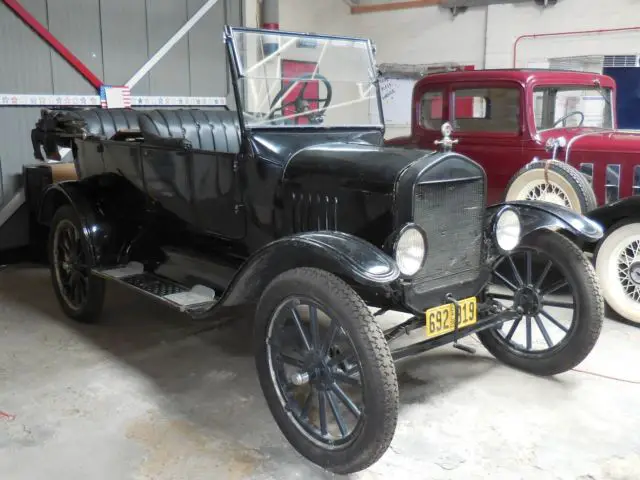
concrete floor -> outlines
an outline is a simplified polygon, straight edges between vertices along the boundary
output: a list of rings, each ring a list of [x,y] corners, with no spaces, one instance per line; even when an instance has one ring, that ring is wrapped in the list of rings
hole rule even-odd
[[[287,444],[271,418],[256,380],[246,323],[213,332],[201,332],[204,325],[196,324],[152,301],[110,284],[103,325],[85,326],[67,321],[56,304],[46,269],[30,267],[10,267],[0,273],[0,412],[0,479],[22,480],[235,479],[321,479],[333,477],[305,461]],[[536,378],[500,365],[481,349],[474,357],[447,346],[398,364],[401,398],[399,425],[391,448],[376,465],[352,478],[471,479],[639,479],[640,471],[640,329],[607,320],[600,342],[579,370],[620,377],[637,383],[622,382],[574,371],[551,379]],[[464,342],[478,347],[474,336]]]

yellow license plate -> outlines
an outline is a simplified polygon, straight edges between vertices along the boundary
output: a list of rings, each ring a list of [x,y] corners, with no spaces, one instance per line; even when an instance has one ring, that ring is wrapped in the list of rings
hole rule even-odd
[[[442,305],[426,310],[425,314],[426,318],[426,334],[427,338],[434,338],[454,331],[455,327],[455,307],[453,303]],[[459,301],[460,309],[460,316],[458,320],[458,328],[460,329],[476,323],[477,319],[477,302],[476,297],[469,297]]]

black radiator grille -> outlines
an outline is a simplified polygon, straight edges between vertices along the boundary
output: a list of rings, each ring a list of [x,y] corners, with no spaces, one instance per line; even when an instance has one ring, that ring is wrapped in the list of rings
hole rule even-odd
[[[421,293],[459,282],[470,281],[476,278],[480,270],[482,251],[482,236],[485,198],[484,181],[479,179],[415,185],[414,221],[425,230],[428,244],[426,261],[422,271],[415,278],[415,291]]]

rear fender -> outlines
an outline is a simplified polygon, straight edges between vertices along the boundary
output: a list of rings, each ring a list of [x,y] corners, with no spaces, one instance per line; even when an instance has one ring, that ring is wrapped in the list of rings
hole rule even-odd
[[[84,183],[77,181],[64,181],[50,186],[45,189],[38,213],[37,219],[42,224],[50,227],[54,216],[58,209],[64,205],[71,205],[75,211],[82,227],[82,233],[87,241],[93,265],[99,265],[105,261],[112,243],[112,226],[101,213],[96,204],[95,193]]]
[[[590,218],[568,209],[554,204],[534,201],[513,201],[497,204],[487,208],[487,214],[488,224],[491,225],[496,213],[506,206],[511,207],[519,214],[522,228],[522,238],[536,231],[543,229],[560,232],[582,242],[591,243],[597,242],[603,235],[603,229],[601,225]]]
[[[233,306],[257,300],[267,286],[277,275],[293,268],[310,267],[326,270],[339,276],[349,283],[359,285],[372,293],[389,296],[391,292],[391,284],[399,277],[400,273],[394,260],[375,246],[353,235],[335,231],[322,231],[300,233],[273,241],[255,253],[245,262],[228,287],[221,302],[226,306]]]

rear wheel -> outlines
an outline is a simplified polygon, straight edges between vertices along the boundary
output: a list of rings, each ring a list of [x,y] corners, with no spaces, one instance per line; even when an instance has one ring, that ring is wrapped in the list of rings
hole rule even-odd
[[[90,323],[98,321],[103,306],[105,291],[105,280],[91,275],[90,253],[88,243],[82,232],[80,221],[74,209],[69,205],[63,205],[56,213],[52,222],[49,243],[49,256],[51,277],[55,293],[61,307],[67,316],[79,321]]]
[[[267,403],[281,431],[296,450],[309,460],[328,470],[342,474],[357,472],[375,463],[387,449],[395,432],[398,412],[398,388],[394,364],[384,335],[361,298],[345,283],[330,273],[315,269],[301,268],[285,272],[272,281],[263,294],[258,305],[255,325],[256,363],[260,381]]]
[[[500,258],[494,268],[494,281],[487,294],[508,307],[519,309],[521,316],[515,320],[506,322],[499,327],[479,332],[478,336],[485,347],[498,359],[510,365],[537,375],[553,375],[572,369],[584,360],[593,348],[600,334],[604,315],[604,303],[595,271],[584,253],[572,242],[556,232],[540,231],[527,236],[519,246],[508,255]]]
[[[595,261],[596,271],[600,279],[605,300],[610,307],[625,320],[640,324],[640,219],[619,224],[611,228],[599,245],[595,253]]]

